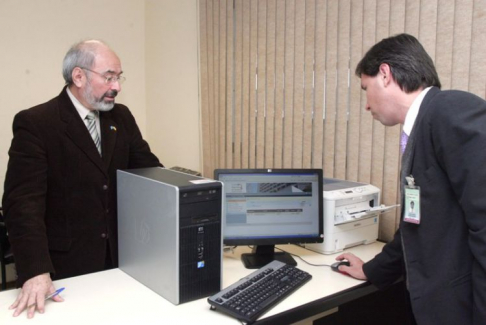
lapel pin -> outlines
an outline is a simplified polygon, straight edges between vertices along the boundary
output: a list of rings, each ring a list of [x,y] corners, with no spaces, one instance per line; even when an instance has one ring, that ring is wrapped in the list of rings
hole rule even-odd
[[[110,130],[112,130],[116,132],[117,130],[118,129],[114,126],[110,126]]]

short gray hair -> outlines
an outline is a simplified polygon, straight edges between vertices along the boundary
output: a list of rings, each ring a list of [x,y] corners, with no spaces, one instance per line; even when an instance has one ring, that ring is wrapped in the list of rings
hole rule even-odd
[[[104,46],[108,47],[105,43],[99,40],[87,40],[76,43],[68,50],[63,60],[62,73],[65,81],[67,85],[73,84],[72,71],[77,67],[86,68],[90,69],[94,64],[96,54],[100,46]]]

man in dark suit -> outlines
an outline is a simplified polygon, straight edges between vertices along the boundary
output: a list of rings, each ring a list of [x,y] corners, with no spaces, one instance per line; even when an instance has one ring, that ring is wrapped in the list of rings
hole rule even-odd
[[[162,166],[143,138],[134,118],[126,106],[114,102],[124,79],[119,58],[106,44],[96,40],[88,40],[74,45],[65,56],[63,64],[63,75],[67,85],[57,97],[48,102],[18,113],[13,122],[13,138],[10,150],[3,202],[6,223],[14,255],[18,277],[17,285],[22,288],[17,299],[10,308],[15,310],[14,317],[27,308],[29,318],[33,317],[35,311],[44,312],[44,297],[55,290],[52,280],[105,270],[118,266],[116,181],[116,170],[123,169]],[[54,300],[63,301],[58,295]]]
[[[486,184],[486,101],[472,94],[454,90],[440,91],[440,83],[433,62],[415,37],[405,34],[401,34],[381,41],[372,47],[357,66],[356,73],[361,79],[362,88],[366,91],[367,100],[366,109],[383,124],[389,126],[401,124],[408,139],[402,158],[401,174],[402,214],[399,228],[391,242],[385,245],[383,251],[367,263],[349,253],[341,254],[337,260],[348,259],[352,266],[341,266],[340,270],[360,279],[366,279],[380,288],[385,288],[401,277],[405,277],[414,319],[419,324],[486,324],[486,199],[484,195]],[[415,208],[414,217],[409,214],[410,203],[413,198]]]

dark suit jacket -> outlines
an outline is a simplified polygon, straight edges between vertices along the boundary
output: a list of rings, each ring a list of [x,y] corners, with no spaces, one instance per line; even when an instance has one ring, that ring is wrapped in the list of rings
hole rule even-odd
[[[117,225],[116,170],[134,168],[161,166],[158,159],[151,152],[128,108],[117,103],[111,111],[100,113],[102,147],[103,157],[100,156],[90,135],[64,88],[60,95],[46,103],[18,113],[14,118],[13,127],[14,136],[9,153],[9,160],[5,183],[3,206],[18,275],[17,285],[21,286],[29,278],[47,272],[53,273],[53,278],[57,279],[104,270],[108,241],[112,260],[117,266]]]
[[[364,271],[370,281],[380,287],[386,287],[402,275],[406,276],[413,311],[418,324],[486,324],[486,198],[485,194],[486,186],[486,101],[468,93],[457,91],[442,91],[433,87],[425,97],[420,109],[402,160],[402,177],[412,174],[421,191],[421,224],[417,225],[402,221],[393,241],[386,245],[381,253],[364,265]]]

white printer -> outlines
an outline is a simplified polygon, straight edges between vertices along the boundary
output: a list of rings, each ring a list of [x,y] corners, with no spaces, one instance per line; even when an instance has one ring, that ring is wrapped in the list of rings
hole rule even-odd
[[[372,185],[368,184],[330,178],[324,178],[324,239],[323,243],[315,244],[306,244],[305,247],[311,250],[327,254],[331,254],[336,253],[353,246],[375,242],[378,237],[379,219],[380,214],[395,207],[380,205],[380,189]]]

